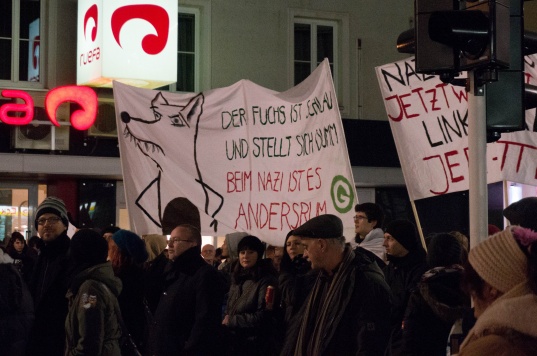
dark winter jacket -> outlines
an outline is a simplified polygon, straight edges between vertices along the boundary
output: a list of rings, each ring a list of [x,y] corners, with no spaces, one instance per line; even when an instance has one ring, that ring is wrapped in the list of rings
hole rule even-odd
[[[165,272],[166,267],[170,262],[165,252],[162,252],[147,266],[144,275],[144,292],[147,303],[151,313],[155,313],[162,291],[163,293]]]
[[[21,275],[14,265],[0,262],[0,355],[21,356],[25,354],[26,347],[34,318],[33,303],[30,293]]]
[[[222,353],[222,346],[221,305],[225,289],[225,283],[216,270],[204,261],[199,252],[199,247],[195,246],[186,251],[174,260],[170,270],[166,276],[164,292],[161,296],[150,330],[150,338],[149,345],[151,355],[217,355]]]
[[[362,253],[356,253],[350,265],[355,269],[353,287],[349,289],[350,279],[343,287],[342,294],[351,293],[350,299],[344,310],[333,335],[324,349],[322,356],[357,355],[384,355],[390,334],[391,292],[378,265]],[[307,303],[304,303],[301,309],[294,318],[287,334],[286,340],[281,355],[284,356],[292,356],[294,350],[302,319]]]
[[[405,256],[400,258],[388,255],[389,264],[384,269],[384,273],[386,281],[390,287],[393,295],[393,303],[392,322],[391,351],[393,355],[398,355],[402,349],[402,327],[404,316],[412,291],[415,289],[423,274],[427,270],[427,266],[424,255],[411,252]]]
[[[266,308],[265,297],[268,285],[274,287],[275,295],[278,283],[277,273],[274,269],[270,260],[260,260],[257,265],[247,270],[238,267],[239,261],[235,262],[234,270],[238,271],[233,274],[233,282],[231,286],[225,314],[229,316],[228,329],[231,333],[232,355],[270,355],[276,353],[276,333],[275,326],[276,319],[275,311]],[[252,269],[257,269],[256,274],[252,273]]]
[[[117,298],[122,288],[121,281],[114,274],[111,264],[107,263],[97,265],[84,270],[75,276],[66,296],[69,301],[69,311],[65,323],[67,345],[66,346],[66,355],[120,356],[119,339],[121,335],[121,330],[117,314],[119,310]]]
[[[280,297],[280,306],[282,310],[284,326],[287,326],[293,317],[300,309],[303,303],[310,291],[315,281],[315,276],[308,279],[305,275],[311,271],[311,265],[302,255],[298,255],[292,260],[288,259],[288,263],[282,257],[282,263],[279,277],[278,278]]]
[[[70,279],[70,262],[67,255],[71,241],[64,231],[59,237],[43,246],[35,267],[30,288],[34,300],[35,312],[35,319],[29,346],[28,355],[48,355],[55,356],[60,355],[64,352],[65,336],[64,324],[68,309],[68,302],[65,297]]]
[[[23,249],[20,253],[13,249],[10,249],[8,253],[13,258],[14,262],[13,262],[18,269],[27,284],[31,283],[31,279],[35,264],[37,259],[37,255],[33,249],[25,245]]]
[[[115,275],[121,280],[123,288],[117,299],[118,301],[126,328],[139,348],[143,349],[144,338],[144,334],[146,327],[146,319],[143,301],[144,297],[144,272],[142,267],[134,264],[122,267]]]
[[[463,270],[459,265],[451,267],[437,267],[426,272],[422,277],[421,281],[411,295],[404,320],[403,337],[403,354],[421,356],[445,356],[448,337],[452,327],[456,320],[462,318],[469,306],[469,299],[462,290],[460,286]]]

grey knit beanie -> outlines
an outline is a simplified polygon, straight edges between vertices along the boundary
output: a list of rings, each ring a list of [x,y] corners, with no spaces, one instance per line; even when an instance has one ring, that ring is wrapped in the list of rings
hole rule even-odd
[[[68,227],[69,223],[67,214],[67,210],[64,202],[60,199],[56,197],[51,196],[44,199],[42,203],[38,207],[36,213],[35,224],[35,228],[38,229],[38,222],[37,222],[41,215],[48,213],[54,214],[58,216],[62,221],[65,226]]]

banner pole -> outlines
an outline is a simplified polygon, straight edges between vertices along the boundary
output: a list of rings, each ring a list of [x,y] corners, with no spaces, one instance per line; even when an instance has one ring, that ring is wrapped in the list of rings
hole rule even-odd
[[[411,205],[412,209],[415,219],[417,228],[420,238],[423,247],[427,252],[427,247],[425,241],[425,240],[421,226],[421,225],[417,211],[414,201],[415,200],[411,200]]]
[[[470,87],[468,98],[468,123],[469,130],[468,134],[469,152],[469,198],[470,248],[474,247],[488,236],[488,203],[487,180],[486,147],[487,149],[486,134],[486,94],[484,86],[478,83],[476,71],[468,71],[469,88]]]

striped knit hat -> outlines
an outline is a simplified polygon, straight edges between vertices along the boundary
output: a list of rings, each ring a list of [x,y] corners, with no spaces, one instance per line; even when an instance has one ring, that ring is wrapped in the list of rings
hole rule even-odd
[[[63,201],[56,197],[51,196],[44,199],[42,203],[38,207],[36,212],[35,227],[37,230],[38,226],[38,222],[37,222],[41,215],[48,213],[54,214],[61,218],[62,222],[67,228],[69,224],[66,207]]]
[[[515,286],[523,282],[527,279],[527,257],[519,246],[513,235],[513,230],[518,227],[512,227],[497,233],[486,239],[470,250],[469,257],[469,262],[481,278],[482,278],[489,284],[503,293],[507,292]]]

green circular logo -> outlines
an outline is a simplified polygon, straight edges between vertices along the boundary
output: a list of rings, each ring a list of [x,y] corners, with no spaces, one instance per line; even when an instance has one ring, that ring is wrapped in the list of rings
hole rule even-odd
[[[331,196],[334,207],[339,213],[345,213],[349,211],[353,208],[354,198],[354,191],[352,186],[348,180],[344,176],[338,175],[333,178],[331,186]]]

